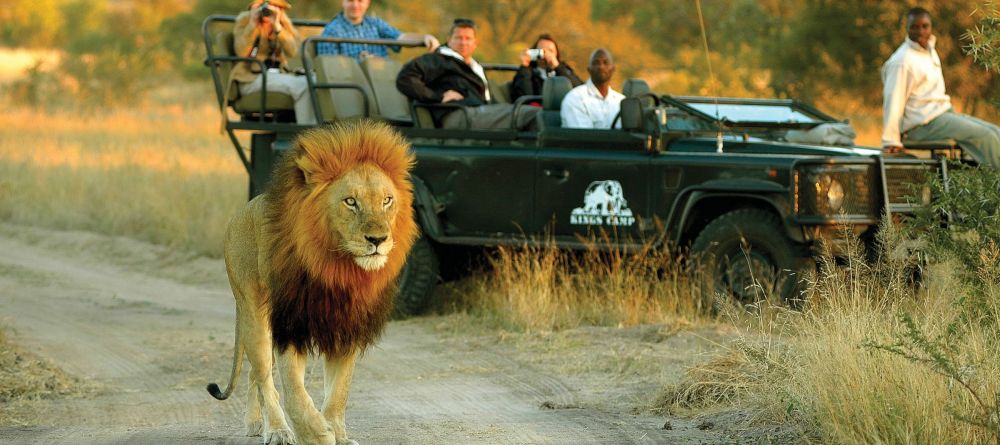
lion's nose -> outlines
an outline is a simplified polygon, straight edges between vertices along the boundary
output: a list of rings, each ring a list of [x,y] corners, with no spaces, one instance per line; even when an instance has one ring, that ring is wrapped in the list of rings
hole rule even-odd
[[[381,245],[387,238],[387,236],[375,237],[377,236],[365,236],[365,239],[369,242],[374,246],[377,247]]]

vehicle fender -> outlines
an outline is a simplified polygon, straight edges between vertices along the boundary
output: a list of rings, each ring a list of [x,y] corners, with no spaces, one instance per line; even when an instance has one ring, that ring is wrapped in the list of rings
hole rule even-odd
[[[413,185],[413,195],[414,193],[413,205],[417,221],[422,230],[422,234],[435,241],[439,241],[444,234],[444,230],[438,215],[438,204],[430,190],[424,181],[417,176],[411,175],[411,181]]]
[[[762,208],[775,213],[783,223],[783,228],[788,238],[799,243],[806,241],[799,227],[790,222],[789,191],[777,184],[764,185],[744,182],[738,187],[718,187],[722,184],[704,184],[687,188],[679,194],[668,219],[667,230],[672,236],[671,242],[675,245],[680,245],[698,217],[705,213],[699,212],[714,201],[720,202],[739,203],[714,211],[720,215],[740,208],[753,207]]]

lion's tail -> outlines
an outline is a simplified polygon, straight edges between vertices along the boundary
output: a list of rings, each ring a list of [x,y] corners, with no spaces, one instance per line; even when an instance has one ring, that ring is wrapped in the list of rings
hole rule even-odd
[[[219,400],[226,400],[232,394],[236,387],[240,376],[243,362],[244,348],[241,338],[239,323],[237,321],[236,327],[234,355],[231,375],[225,392],[223,393],[217,383],[211,383],[207,385],[207,391],[215,398]]]

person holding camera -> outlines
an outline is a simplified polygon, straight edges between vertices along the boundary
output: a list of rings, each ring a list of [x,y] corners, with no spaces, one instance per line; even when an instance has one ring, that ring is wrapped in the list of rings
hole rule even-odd
[[[556,76],[562,76],[568,78],[574,87],[584,84],[582,80],[577,76],[571,67],[561,60],[561,54],[557,44],[550,34],[546,33],[539,36],[532,48],[524,50],[520,55],[521,65],[511,84],[511,101],[526,95],[541,95],[543,83],[545,79]]]
[[[441,44],[436,38],[429,34],[401,32],[380,18],[366,15],[372,0],[342,0],[342,12],[336,16],[325,26],[321,36],[345,38],[406,40],[423,41],[429,52],[434,50]],[[317,54],[337,54],[350,56],[359,61],[363,58],[372,56],[388,58],[388,46],[345,43],[318,43],[317,48]],[[391,47],[395,52],[399,52],[400,47]]]
[[[296,123],[304,125],[316,124],[316,120],[308,91],[306,76],[296,75],[288,68],[287,59],[296,56],[299,45],[299,35],[285,11],[291,7],[287,0],[257,0],[249,4],[248,9],[236,16],[234,28],[234,51],[237,56],[256,58],[261,63],[242,62],[235,65],[230,77],[237,82],[241,94],[247,95],[261,91],[264,87],[262,71],[266,70],[266,92],[276,92],[290,95],[294,100]]]

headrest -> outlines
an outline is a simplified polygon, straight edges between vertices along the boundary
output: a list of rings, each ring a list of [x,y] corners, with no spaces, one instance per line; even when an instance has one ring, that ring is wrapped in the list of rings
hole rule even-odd
[[[573,88],[572,84],[568,78],[563,76],[556,76],[546,79],[543,84],[542,97],[543,109],[553,111],[559,110],[564,96]]]
[[[234,36],[232,31],[228,30],[218,31],[215,38],[213,51],[215,56],[230,56],[234,55]]]
[[[651,92],[649,85],[645,80],[639,79],[627,79],[624,83],[622,93],[627,97],[634,97]]]

